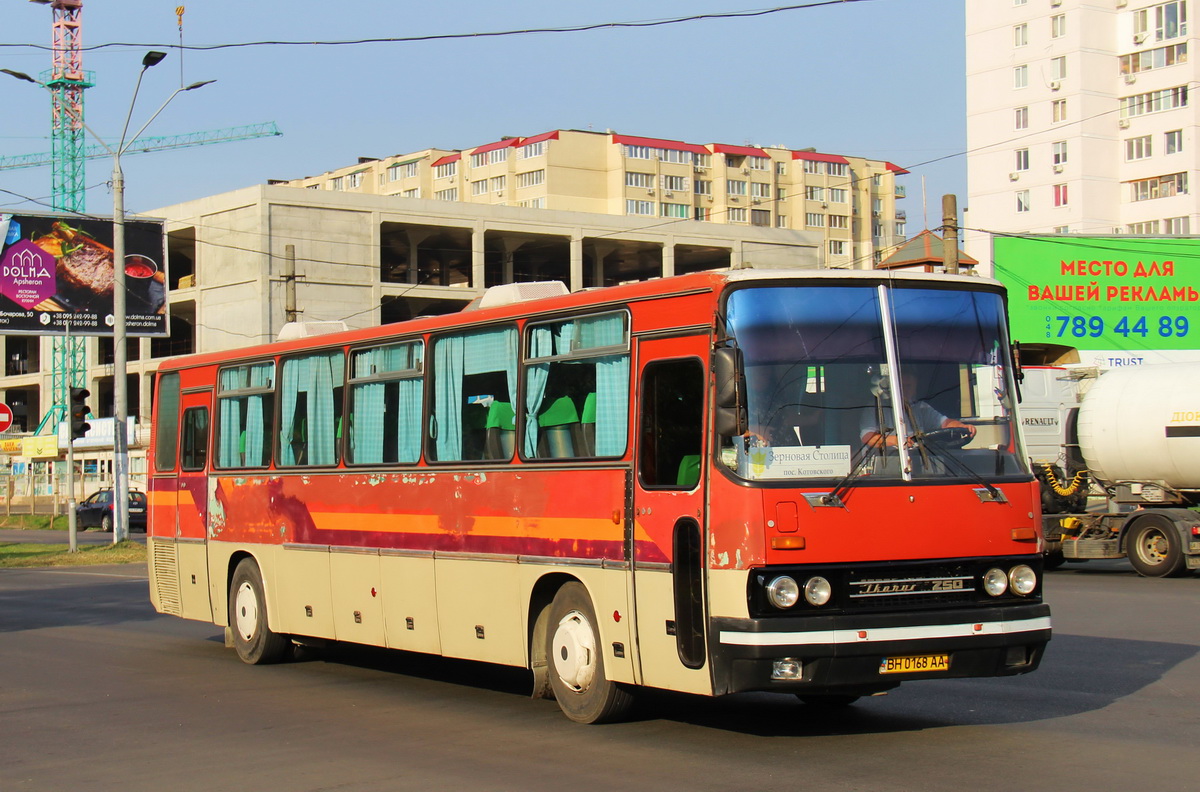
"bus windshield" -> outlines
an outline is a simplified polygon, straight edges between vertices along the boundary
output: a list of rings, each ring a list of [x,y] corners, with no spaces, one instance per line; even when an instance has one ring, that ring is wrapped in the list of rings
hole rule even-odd
[[[742,352],[746,381],[747,434],[722,440],[721,460],[741,478],[762,481],[840,479],[854,474],[857,480],[986,479],[1028,474],[1013,421],[1013,394],[1003,300],[1000,294],[902,283],[889,285],[750,287],[731,292],[726,306],[727,336]]]

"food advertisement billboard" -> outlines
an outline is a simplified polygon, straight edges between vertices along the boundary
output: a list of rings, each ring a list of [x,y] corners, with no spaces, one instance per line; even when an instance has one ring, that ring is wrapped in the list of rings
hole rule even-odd
[[[997,236],[992,239],[995,277],[1007,286],[1013,338],[1023,341],[1070,345],[1079,350],[1081,362],[1102,367],[1196,360],[1200,358],[1200,237],[1048,236]]]
[[[113,301],[115,274],[112,220],[61,215],[0,214],[0,334],[62,335],[69,331],[76,335],[108,336],[114,333]],[[167,334],[167,279],[164,221],[127,220],[124,227],[126,292],[126,333],[131,336],[161,336]]]

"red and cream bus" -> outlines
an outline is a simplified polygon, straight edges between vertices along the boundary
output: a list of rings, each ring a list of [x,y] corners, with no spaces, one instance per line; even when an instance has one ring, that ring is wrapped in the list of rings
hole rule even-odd
[[[494,287],[462,313],[167,361],[156,385],[148,542],[151,598],[158,611],[226,626],[227,641],[248,664],[281,660],[294,643],[334,640],[528,667],[536,695],[553,695],[571,720],[596,722],[620,718],[640,685],[714,696],[748,690],[790,693],[811,704],[844,704],[912,680],[1013,675],[1035,670],[1050,635],[1049,608],[1042,602],[1038,489],[1019,442],[1003,288],[992,280],[940,275],[748,270],[690,275],[570,294],[557,283]]]

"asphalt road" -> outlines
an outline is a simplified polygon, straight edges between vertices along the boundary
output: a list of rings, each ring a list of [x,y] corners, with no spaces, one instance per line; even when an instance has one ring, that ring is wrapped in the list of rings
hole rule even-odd
[[[50,544],[69,544],[69,536],[67,530],[15,529],[0,529],[0,544],[15,543]],[[113,537],[112,532],[104,532],[94,529],[89,530],[77,529],[77,544],[112,544]],[[130,539],[137,542],[144,544],[146,535],[144,531],[138,531],[130,532]]]
[[[917,683],[832,714],[804,707],[788,697],[757,694],[710,699],[663,693],[646,694],[630,723],[587,728],[565,721],[552,701],[528,699],[525,671],[376,650],[343,648],[279,666],[249,667],[239,662],[212,625],[156,615],[148,603],[144,568],[136,566],[0,571],[0,790],[556,790],[972,790],[1193,790],[1200,775],[1200,657],[1200,578],[1154,580],[1138,578],[1122,563],[1100,562],[1052,573],[1048,585],[1056,632],[1040,671],[1020,678]]]

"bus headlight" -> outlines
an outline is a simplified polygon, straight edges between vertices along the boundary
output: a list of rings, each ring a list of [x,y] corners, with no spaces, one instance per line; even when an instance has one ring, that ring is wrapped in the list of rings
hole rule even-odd
[[[780,576],[773,579],[766,587],[766,593],[771,604],[780,609],[787,609],[796,604],[799,598],[800,590],[798,585],[794,579],[788,576]]]
[[[1021,596],[1027,596],[1033,592],[1037,585],[1037,576],[1033,569],[1026,565],[1022,564],[1012,568],[1008,574],[1009,583],[1013,592]]]
[[[991,568],[983,575],[983,587],[988,594],[994,597],[998,597],[1004,594],[1008,587],[1008,577],[1003,570],[996,568]]]
[[[828,580],[818,575],[807,580],[804,586],[804,596],[807,602],[814,606],[822,606],[829,602],[832,592],[832,587]]]

